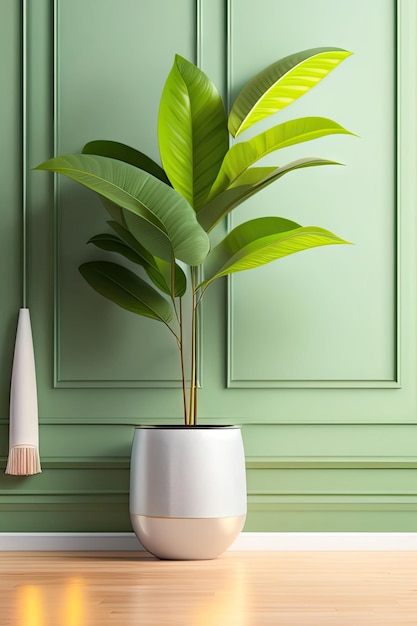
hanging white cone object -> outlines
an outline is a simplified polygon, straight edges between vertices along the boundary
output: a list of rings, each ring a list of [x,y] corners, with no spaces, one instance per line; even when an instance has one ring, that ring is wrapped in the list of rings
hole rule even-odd
[[[6,474],[19,475],[30,475],[40,473],[38,409],[35,364],[29,309],[21,308],[19,312],[11,382],[10,407],[9,454],[6,470]]]

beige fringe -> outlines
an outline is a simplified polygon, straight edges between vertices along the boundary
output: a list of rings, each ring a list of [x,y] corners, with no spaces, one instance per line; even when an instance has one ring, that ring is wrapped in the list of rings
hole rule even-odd
[[[9,454],[7,465],[5,472],[6,474],[17,475],[22,475],[26,476],[41,473],[41,468],[38,448],[34,446],[19,445],[11,448]]]

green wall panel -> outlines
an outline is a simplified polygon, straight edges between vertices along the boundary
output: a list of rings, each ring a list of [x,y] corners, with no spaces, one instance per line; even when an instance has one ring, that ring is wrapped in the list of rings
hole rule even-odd
[[[0,275],[0,418],[7,415],[9,391],[8,386],[10,378],[14,336],[17,320],[18,309],[21,305],[21,222],[20,218],[22,205],[21,176],[22,137],[21,128],[21,103],[22,99],[21,86],[21,41],[20,12],[18,4],[12,0],[6,0],[1,7],[2,21],[8,26],[2,29],[0,48],[2,63],[1,75],[3,83],[1,101],[0,132],[3,145],[4,156],[0,173],[1,209],[0,248],[1,252]]]
[[[415,532],[415,519],[417,508],[416,503],[408,504],[394,502],[389,505],[385,504],[379,505],[366,504],[354,506],[352,503],[331,505],[318,503],[312,506],[303,503],[296,506],[289,504],[271,504],[257,503],[250,506],[250,513],[244,530],[248,532],[379,532]]]
[[[203,315],[200,407],[202,423],[241,423],[247,456],[248,508],[247,531],[414,531],[417,505],[416,231],[416,191],[417,5],[411,0],[315,0],[257,0],[186,0],[140,3],[135,0],[39,0],[28,3],[28,130],[26,154],[30,168],[53,154],[80,150],[85,141],[100,137],[128,142],[157,159],[156,124],[159,96],[176,51],[199,63],[226,96],[232,97],[246,80],[265,65],[297,49],[330,44],[348,48],[355,53],[321,85],[281,116],[328,115],[359,134],[360,138],[326,138],[300,152],[279,155],[280,163],[305,154],[338,159],[347,166],[298,173],[270,188],[236,215],[235,221],[259,210],[326,227],[354,242],[353,246],[311,251],[210,287]],[[43,173],[28,171],[28,303],[32,314],[38,380],[42,474],[27,479],[0,475],[0,531],[129,531],[128,501],[130,449],[134,424],[179,420],[181,409],[175,346],[167,347],[163,329],[112,306],[89,290],[78,275],[78,264],[99,254],[84,243],[103,227],[106,216],[91,194]],[[17,310],[20,306],[22,165],[21,10],[18,2],[6,0],[0,5],[0,17],[7,26],[1,45],[6,88],[0,124],[9,157],[2,170],[0,247],[2,251],[0,323],[0,468],[6,467],[9,381]]]
[[[90,496],[85,502],[78,496],[68,499],[59,501],[53,496],[47,502],[37,495],[32,500],[17,498],[15,502],[2,498],[0,505],[0,532],[111,532],[115,530],[122,532],[132,532],[128,512],[128,505],[126,496],[122,499],[108,498],[96,499],[93,503]]]
[[[76,0],[72,2],[57,1],[56,10],[56,116],[55,129],[57,153],[78,152],[87,141],[99,138],[121,141],[133,146],[158,160],[157,139],[157,117],[161,92],[176,52],[196,62],[196,9],[194,0],[182,0],[174,3],[158,0],[146,4],[131,1]],[[122,311],[93,292],[77,272],[80,262],[101,256],[93,246],[85,247],[91,235],[110,229],[106,226],[108,215],[92,193],[80,189],[72,182],[60,180],[57,187],[56,272],[56,377],[58,385],[111,387],[118,386],[179,386],[177,347],[167,328],[146,319]],[[94,27],[99,19],[100,27]]]
[[[334,119],[360,136],[360,140],[337,136],[283,150],[265,159],[265,164],[278,165],[306,156],[320,156],[344,163],[348,167],[310,168],[286,177],[246,203],[235,222],[261,211],[280,215],[304,224],[318,224],[353,242],[354,246],[330,247],[287,258],[254,272],[234,276],[231,281],[229,333],[230,337],[229,374],[231,386],[370,386],[397,381],[396,272],[396,231],[393,227],[397,219],[396,186],[396,30],[395,5],[392,0],[350,0],[346,2],[296,0],[290,3],[279,3],[280,22],[286,26],[280,30],[278,54],[283,56],[295,50],[333,44],[351,50],[354,54],[313,91],[270,121],[268,127],[295,116],[320,115]],[[233,94],[249,73],[258,71],[277,55],[276,20],[265,20],[262,29],[254,29],[260,6],[264,15],[274,15],[277,3],[273,0],[262,0],[259,4],[233,0],[231,4],[230,87]],[[250,35],[253,45],[246,45]]]

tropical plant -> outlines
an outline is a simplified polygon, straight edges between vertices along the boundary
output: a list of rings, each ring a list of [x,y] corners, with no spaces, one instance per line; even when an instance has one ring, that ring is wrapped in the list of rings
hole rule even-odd
[[[197,67],[177,54],[161,96],[158,124],[158,138],[162,167],[141,152],[118,142],[99,140],[85,144],[81,154],[70,154],[50,159],[36,168],[63,174],[97,193],[111,217],[108,223],[113,231],[97,235],[89,241],[102,250],[119,254],[142,268],[142,276],[112,261],[93,261],[80,265],[80,273],[98,293],[125,309],[163,323],[173,335],[179,349],[185,424],[194,425],[197,421],[197,343],[198,314],[202,298],[213,281],[233,273],[257,267],[288,255],[319,246],[347,243],[334,234],[319,227],[305,226],[281,217],[257,217],[235,227],[216,245],[211,246],[212,231],[230,212],[247,199],[283,176],[298,169],[332,164],[336,162],[318,158],[304,158],[282,166],[256,166],[264,156],[283,148],[332,134],[352,134],[334,121],[321,117],[305,117],[280,123],[244,141],[233,142],[229,148],[229,132],[234,139],[260,121],[286,107],[310,90],[352,53],[338,48],[316,48],[297,53],[275,62],[255,76],[241,91],[234,102],[227,121],[222,98],[210,79]],[[186,367],[183,302],[187,295],[191,305],[191,353]]]

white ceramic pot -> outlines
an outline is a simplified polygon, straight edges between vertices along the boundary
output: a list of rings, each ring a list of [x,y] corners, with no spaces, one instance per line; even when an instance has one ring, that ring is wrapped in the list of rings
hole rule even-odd
[[[135,429],[131,459],[130,498],[130,515],[133,528],[139,540],[148,551],[161,559],[212,559],[226,550],[242,530],[246,517],[246,489],[245,456],[240,428],[233,426],[140,426]]]

